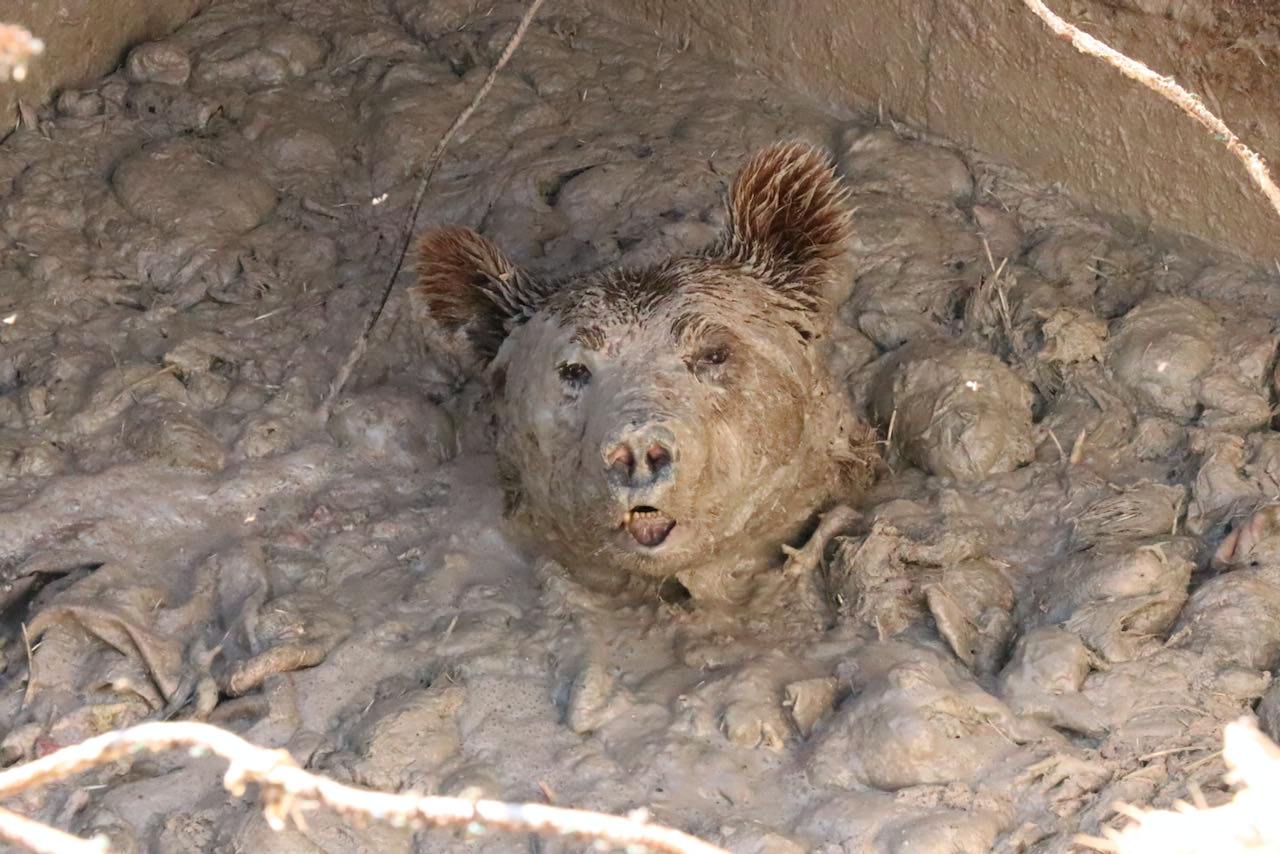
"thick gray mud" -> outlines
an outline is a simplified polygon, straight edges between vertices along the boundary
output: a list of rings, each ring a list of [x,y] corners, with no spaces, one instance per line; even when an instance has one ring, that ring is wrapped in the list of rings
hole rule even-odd
[[[417,170],[507,41],[523,4],[294,2],[219,4],[165,41],[135,48],[121,71],[77,92],[0,144],[0,758],[9,764],[133,721],[171,716],[204,718],[291,753],[309,768],[361,785],[556,803],[621,813],[635,808],[739,852],[1054,852],[1121,819],[1113,805],[1223,799],[1220,727],[1253,707],[1267,728],[1280,719],[1280,692],[1268,688],[1280,655],[1280,437],[1272,428],[1280,285],[1273,273],[1221,259],[1173,254],[1094,218],[1009,168],[874,118],[836,114],[796,93],[559,4],[538,19],[506,73],[446,155],[418,224],[475,226],[527,266],[557,276],[701,247],[722,225],[721,193],[750,151],[795,136],[833,148],[856,205],[857,240],[832,363],[862,414],[881,430],[887,466],[853,534],[836,539],[807,597],[780,571],[743,607],[687,602],[658,589],[602,594],[504,539],[486,401],[427,353],[399,288],[348,393],[325,423],[313,414],[385,280]],[[224,794],[216,761],[165,756],[20,796],[11,806],[78,833],[105,832],[119,851],[355,852],[577,850],[565,841],[354,826],[318,812],[303,827],[272,834],[253,803]]]

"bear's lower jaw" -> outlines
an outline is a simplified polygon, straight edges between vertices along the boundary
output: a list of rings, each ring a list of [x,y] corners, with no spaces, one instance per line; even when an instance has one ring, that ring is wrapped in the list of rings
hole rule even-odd
[[[645,548],[657,548],[663,544],[677,524],[675,519],[658,509],[647,505],[640,505],[630,509],[624,515],[621,526],[637,544]]]

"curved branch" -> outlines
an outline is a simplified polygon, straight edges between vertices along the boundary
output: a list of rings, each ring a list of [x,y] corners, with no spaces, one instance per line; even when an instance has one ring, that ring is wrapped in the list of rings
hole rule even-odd
[[[450,826],[576,836],[588,840],[600,840],[619,847],[637,845],[670,854],[728,854],[723,850],[682,832],[646,822],[639,817],[621,817],[586,811],[533,804],[517,804],[450,797],[383,793],[347,786],[299,768],[286,751],[261,748],[217,726],[194,722],[153,722],[101,735],[0,773],[0,799],[145,751],[158,752],[187,747],[195,755],[211,752],[230,762],[223,784],[234,795],[241,796],[248,784],[260,785],[267,824],[278,830],[302,808],[320,804],[344,816],[411,827]],[[12,822],[0,811],[0,838],[23,843],[34,837],[20,835],[20,831],[36,823],[17,815]],[[78,849],[34,849],[67,852]]]
[[[1040,0],[1024,0],[1025,4],[1057,34],[1069,40],[1077,50],[1104,60],[1132,79],[1163,96],[1210,130],[1244,165],[1250,176],[1280,216],[1280,189],[1273,181],[1262,157],[1246,146],[1226,124],[1204,106],[1199,97],[1188,91],[1171,78],[1160,75],[1144,64],[1114,49],[1059,17]]]

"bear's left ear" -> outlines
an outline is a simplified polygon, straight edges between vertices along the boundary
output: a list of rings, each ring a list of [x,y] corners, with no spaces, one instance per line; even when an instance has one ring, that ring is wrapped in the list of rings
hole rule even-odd
[[[774,145],[755,154],[737,174],[729,197],[727,231],[709,254],[745,266],[769,283],[807,302],[822,296],[839,272],[839,261],[852,234],[851,212],[847,206],[847,195],[827,157],[808,143],[798,141]]]
[[[417,266],[418,280],[411,293],[419,315],[435,347],[465,370],[487,366],[512,328],[532,316],[552,291],[553,287],[522,272],[489,241],[469,228],[450,226],[428,232],[419,240]]]

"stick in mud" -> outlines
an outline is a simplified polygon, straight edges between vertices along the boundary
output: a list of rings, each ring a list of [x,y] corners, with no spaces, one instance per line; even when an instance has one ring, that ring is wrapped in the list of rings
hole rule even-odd
[[[444,152],[452,138],[471,116],[491,89],[498,75],[514,54],[544,0],[532,0],[503,52],[467,106],[461,111],[438,141],[428,160],[428,164],[410,205],[399,242],[395,250],[393,263],[378,303],[333,380],[329,392],[318,411],[322,419],[327,419],[337,398],[349,380],[352,372],[366,351],[369,337],[381,316],[393,289],[395,281],[403,265],[420,208],[431,180],[442,159]]]
[[[220,727],[196,722],[154,722],[104,734],[0,772],[0,800],[38,786],[63,780],[76,773],[134,756],[143,751],[158,752],[187,747],[193,757],[212,752],[230,763],[222,782],[233,795],[242,796],[248,783],[259,785],[268,825],[279,831],[288,819],[300,824],[304,808],[323,805],[348,818],[382,821],[398,827],[458,827],[477,833],[492,829],[598,840],[616,847],[642,846],[647,850],[672,854],[728,854],[722,849],[679,831],[647,822],[639,812],[625,817],[558,807],[450,797],[384,793],[347,786],[298,767],[287,751],[261,748]],[[85,841],[0,809],[0,838],[29,846],[30,850],[60,854],[109,850],[98,841]],[[84,847],[69,847],[68,840]]]

